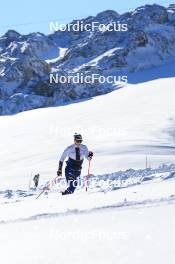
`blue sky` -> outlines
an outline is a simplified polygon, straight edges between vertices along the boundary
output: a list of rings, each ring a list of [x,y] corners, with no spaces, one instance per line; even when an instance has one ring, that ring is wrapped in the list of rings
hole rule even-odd
[[[70,22],[74,19],[79,18],[81,19],[90,15],[95,15],[98,13],[107,9],[111,9],[121,13],[132,10],[139,6],[146,4],[151,4],[155,3],[160,5],[167,6],[174,1],[162,0],[139,0],[123,0],[119,1],[113,0],[109,0],[105,1],[101,0],[87,0],[89,1],[81,0],[65,0],[61,1],[57,0],[17,0],[11,1],[5,0],[7,1],[1,1],[0,8],[1,12],[0,19],[0,35],[2,35],[9,29],[14,29],[20,33],[25,34],[38,31],[45,33],[49,33],[49,21],[58,21],[58,23],[66,23]]]

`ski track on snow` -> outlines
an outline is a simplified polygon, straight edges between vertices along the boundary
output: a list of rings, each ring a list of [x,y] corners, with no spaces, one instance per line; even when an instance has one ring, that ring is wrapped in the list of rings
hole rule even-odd
[[[129,201],[125,200],[121,202],[115,204],[93,208],[89,210],[84,210],[72,209],[74,210],[69,209],[65,212],[49,213],[36,214],[26,218],[20,218],[12,220],[6,220],[8,221],[2,220],[1,219],[0,224],[7,224],[16,223],[39,220],[47,218],[47,219],[51,218],[55,218],[59,217],[72,215],[77,214],[85,214],[94,213],[105,210],[118,209],[118,210],[137,209],[144,208],[161,206],[163,204],[167,204],[165,205],[171,204],[175,204],[175,195],[171,195],[170,197],[166,197],[158,199],[148,199],[140,201]]]

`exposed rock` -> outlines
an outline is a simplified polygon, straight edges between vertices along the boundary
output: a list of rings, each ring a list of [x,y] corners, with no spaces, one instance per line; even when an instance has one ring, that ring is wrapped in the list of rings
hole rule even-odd
[[[60,76],[65,76],[74,75],[78,72],[85,76],[94,74],[107,75],[119,74],[136,71],[164,64],[175,57],[175,4],[170,5],[167,9],[161,6],[155,4],[142,6],[131,12],[119,15],[116,11],[108,10],[100,13],[96,16],[91,16],[80,21],[75,19],[71,24],[82,23],[82,30],[78,31],[57,31],[47,36],[39,32],[26,35],[22,35],[13,30],[9,30],[5,35],[0,38],[0,115],[12,114],[27,110],[43,107],[52,106],[82,98],[86,98],[109,92],[118,87],[117,84],[101,84],[98,80],[93,83],[65,83],[49,84],[49,74],[54,73]],[[97,28],[93,31],[86,31],[85,27],[87,23],[92,23],[95,22],[105,24],[114,23],[118,25],[126,24],[128,30],[124,31],[120,30],[112,31],[105,30],[100,32]]]

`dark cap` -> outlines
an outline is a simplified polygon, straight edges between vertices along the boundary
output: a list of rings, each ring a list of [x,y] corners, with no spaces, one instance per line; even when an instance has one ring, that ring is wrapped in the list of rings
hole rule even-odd
[[[82,141],[82,135],[77,133],[75,133],[74,136],[74,140]]]

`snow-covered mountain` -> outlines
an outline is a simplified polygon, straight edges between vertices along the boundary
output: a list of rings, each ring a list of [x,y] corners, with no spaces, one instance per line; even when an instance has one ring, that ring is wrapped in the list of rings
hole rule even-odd
[[[40,33],[32,33],[28,35],[22,35],[10,29],[5,35],[0,38],[0,115],[5,115],[12,114],[27,110],[43,107],[59,105],[65,102],[71,102],[76,99],[88,98],[94,96],[106,93],[118,88],[118,84],[102,84],[98,83],[92,84],[49,84],[49,73],[55,73],[67,76],[78,72],[88,76],[94,73],[106,76],[111,75],[128,75],[128,82],[132,84],[133,78],[131,73],[140,71],[175,61],[175,6],[171,5],[167,8],[155,4],[142,6],[131,12],[120,15],[114,11],[108,10],[98,14],[96,17],[90,17],[83,19],[83,25],[95,22],[106,24],[111,23],[127,24],[129,30],[125,31],[72,31],[57,31],[47,36]],[[137,83],[137,78],[133,81]],[[78,23],[73,21],[72,24]]]

